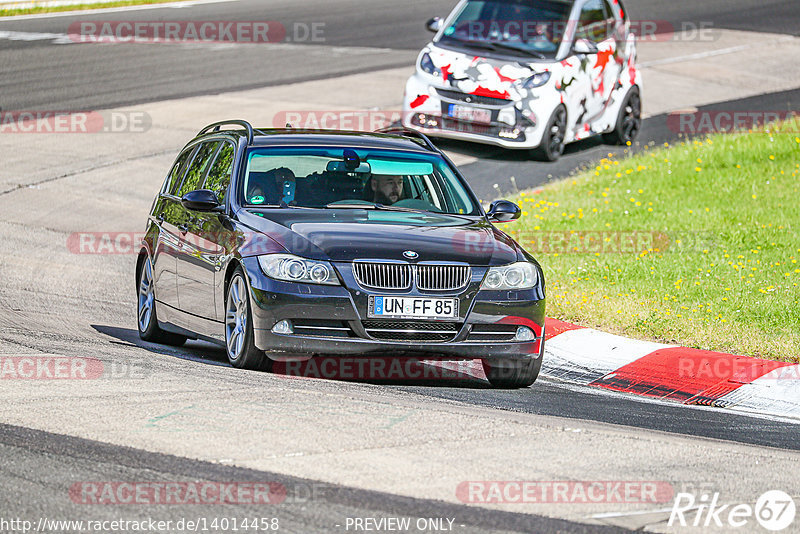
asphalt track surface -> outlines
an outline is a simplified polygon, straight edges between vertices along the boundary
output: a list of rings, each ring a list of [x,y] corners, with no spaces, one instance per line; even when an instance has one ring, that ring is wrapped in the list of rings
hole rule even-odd
[[[270,2],[268,10],[260,0],[201,5],[178,10],[143,10],[128,13],[126,20],[276,20],[288,24],[299,21],[325,22],[325,44],[299,44],[276,51],[258,47],[224,47],[202,54],[189,47],[55,45],[46,39],[25,42],[0,39],[0,106],[4,109],[93,109],[324,78],[410,64],[429,36],[421,22],[434,15],[443,15],[452,7],[453,1],[413,2],[372,0],[368,11],[356,0],[336,0],[314,5],[284,0]],[[312,481],[148,452],[14,426],[0,425],[0,486],[16,490],[0,493],[0,511],[22,516],[66,517],[75,510],[62,497],[72,480],[275,480],[291,488],[312,485]],[[479,406],[587,421],[792,450],[800,449],[797,425],[728,412],[655,403],[542,380],[522,391],[493,391],[478,379],[443,387],[439,384],[378,384],[381,388]],[[326,486],[312,508],[299,501],[279,510],[284,532],[328,531],[341,517],[370,515],[457,516],[464,532],[617,532],[616,528],[595,526],[543,517],[496,511],[337,486]],[[665,20],[672,23],[712,21],[717,27],[799,35],[800,23],[797,0],[627,1],[633,19]],[[493,192],[492,176],[516,175],[520,187],[532,186],[585,165],[607,150],[594,139],[571,146],[560,163],[533,171],[525,158],[475,146],[459,147],[482,158],[462,169],[481,195]],[[139,342],[135,332],[113,323],[95,325],[96,330],[112,339],[115,347],[146,357],[155,353],[189,361],[201,374],[205,365],[225,365],[222,350],[198,342],[180,350]],[[721,109],[797,109],[800,93],[796,90],[714,105]],[[0,31],[65,33],[69,23],[87,16],[0,21]],[[157,509],[160,517],[247,515],[254,511],[245,507],[217,509]],[[664,116],[647,120],[640,143],[659,142],[676,137],[667,129]],[[355,58],[343,51],[332,61],[324,48],[329,46],[379,49]],[[2,340],[42,349],[49,340],[28,341],[6,332]],[[113,508],[92,508],[92,519],[112,518],[117,514]],[[91,20],[120,20],[120,14],[92,15]],[[136,509],[136,516],[146,517],[152,509]],[[69,313],[62,301],[56,308]]]

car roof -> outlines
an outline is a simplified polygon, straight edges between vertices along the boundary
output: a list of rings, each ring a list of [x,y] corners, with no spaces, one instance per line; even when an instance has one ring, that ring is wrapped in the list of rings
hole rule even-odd
[[[249,146],[256,148],[263,147],[286,146],[346,146],[356,148],[371,148],[390,149],[429,153],[434,151],[420,138],[406,135],[387,133],[340,130],[317,130],[286,128],[253,128],[253,141]],[[200,135],[197,139],[222,134],[233,136],[239,138],[246,138],[248,134],[247,130],[236,129],[230,130],[226,129]]]

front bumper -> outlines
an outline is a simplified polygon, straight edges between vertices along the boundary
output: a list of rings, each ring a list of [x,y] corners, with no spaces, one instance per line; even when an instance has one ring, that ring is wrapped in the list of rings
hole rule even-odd
[[[427,135],[489,144],[506,148],[529,149],[538,147],[542,140],[546,124],[557,104],[550,105],[542,101],[535,113],[526,110],[527,116],[521,112],[522,103],[511,100],[505,101],[462,94],[450,87],[436,85],[427,77],[417,72],[409,78],[406,84],[402,120],[404,126],[419,130]],[[448,113],[449,105],[459,105],[489,112],[492,118],[491,123],[486,124],[454,119]],[[468,98],[478,101],[468,102],[463,98]]]
[[[370,293],[357,288],[346,269],[337,266],[346,286],[326,286],[275,281],[262,274],[256,258],[245,258],[243,262],[249,275],[254,333],[256,347],[277,357],[297,355],[424,356],[443,359],[527,360],[541,357],[544,345],[544,296],[539,288],[525,291],[478,291],[485,270],[475,269],[472,282],[458,295],[439,295],[459,298],[459,316],[450,322],[430,321],[377,320],[368,318],[367,309]],[[432,330],[415,339],[377,339],[369,328],[383,322],[398,324],[402,328],[416,326],[453,329],[453,336]],[[533,331],[535,338],[529,341],[513,341],[513,333],[517,326],[526,326]],[[281,320],[290,320],[295,325],[299,325],[292,334],[276,334],[271,329]],[[440,338],[431,342],[427,337]]]

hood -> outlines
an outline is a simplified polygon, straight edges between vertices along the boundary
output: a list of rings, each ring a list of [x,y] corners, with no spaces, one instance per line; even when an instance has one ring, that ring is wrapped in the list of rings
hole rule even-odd
[[[428,213],[413,213],[369,210],[312,210],[274,209],[270,210],[245,210],[240,216],[242,222],[267,235],[290,253],[306,258],[339,262],[348,262],[358,259],[382,259],[408,261],[402,253],[413,250],[419,256],[413,261],[451,261],[483,266],[508,264],[518,260],[518,245],[509,237],[496,229],[484,219]]]
[[[442,80],[444,84],[467,94],[518,101],[532,96],[532,90],[523,88],[523,83],[534,74],[553,70],[553,63],[545,62],[526,62],[523,58],[513,61],[485,57],[429,45],[422,53],[428,53],[434,65],[442,71]]]

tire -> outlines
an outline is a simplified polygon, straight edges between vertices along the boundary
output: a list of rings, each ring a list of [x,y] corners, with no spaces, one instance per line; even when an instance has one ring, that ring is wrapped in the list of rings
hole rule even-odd
[[[558,160],[564,152],[564,141],[566,133],[566,122],[567,116],[566,109],[563,105],[559,105],[554,111],[549,120],[540,145],[533,152],[533,156],[540,161],[547,161],[552,162]]]
[[[184,336],[164,331],[159,327],[156,312],[152,263],[148,255],[146,256],[137,277],[137,325],[139,337],[145,341],[176,346],[182,346],[188,339]]]
[[[248,285],[243,271],[240,266],[233,274],[229,282],[226,293],[225,316],[225,343],[226,353],[229,363],[236,368],[254,370],[272,370],[272,361],[264,351],[259,350],[254,343],[254,338],[251,306]]]
[[[543,356],[526,361],[511,360],[505,361],[501,360],[497,361],[491,361],[483,360],[482,363],[485,375],[493,388],[510,389],[524,388],[533,384],[538,377],[542,364]]]
[[[610,132],[602,134],[603,141],[607,144],[616,145],[627,145],[635,140],[641,129],[642,120],[641,117],[641,102],[640,93],[638,87],[634,86],[628,92],[620,109],[614,129]]]

